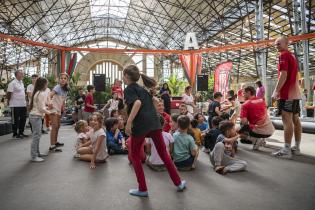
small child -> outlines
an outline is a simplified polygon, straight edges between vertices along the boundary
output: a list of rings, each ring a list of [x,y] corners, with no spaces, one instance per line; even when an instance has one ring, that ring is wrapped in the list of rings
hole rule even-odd
[[[90,168],[92,169],[96,168],[95,162],[96,163],[105,163],[108,157],[106,149],[106,135],[102,125],[103,123],[103,116],[99,113],[92,113],[92,118],[90,123],[93,129],[93,132],[91,136],[91,145],[86,147],[82,147],[78,149],[78,153],[80,154],[80,160],[86,161],[90,161]]]
[[[106,140],[108,153],[111,155],[114,154],[127,154],[128,152],[126,148],[125,141],[125,140],[122,134],[118,128],[119,122],[120,121],[116,118],[112,118],[112,117],[105,120],[106,134]]]
[[[118,98],[118,94],[117,92],[113,92],[112,95],[112,99],[109,99],[107,103],[101,110],[103,112],[107,107],[108,109],[108,113],[110,117],[113,110],[118,110],[119,99]]]
[[[202,145],[202,134],[199,128],[197,128],[198,124],[198,121],[194,119],[194,120],[191,121],[191,128],[190,128],[194,136],[195,144],[200,148]]]
[[[174,142],[173,158],[176,166],[179,170],[190,170],[195,169],[195,163],[197,159],[198,155],[198,150],[196,145],[195,144],[193,137],[188,134],[187,132],[189,128],[190,124],[190,120],[188,116],[179,116],[177,122],[179,127],[178,131],[173,134]]]
[[[180,115],[178,114],[172,114],[171,117],[171,119],[170,123],[171,129],[169,133],[172,135],[178,130],[178,127],[177,120]]]
[[[90,130],[90,129],[87,122],[83,120],[79,120],[75,125],[74,130],[78,133],[77,138],[76,144],[75,145],[75,149],[74,158],[80,158],[80,154],[78,153],[78,149],[82,147],[86,147],[90,145],[91,144],[90,137],[88,134]]]
[[[125,131],[125,122],[123,116],[119,115],[117,119],[118,119],[118,128],[125,139],[128,139],[129,136],[128,135]]]
[[[118,118],[119,115],[118,110],[112,110],[110,113],[110,117],[113,118]]]
[[[155,147],[153,140],[150,138],[149,137],[148,142],[146,145],[147,153],[150,154],[150,155],[146,163],[152,170],[157,171],[164,171],[166,170],[165,166],[158,153]],[[170,154],[172,154],[173,149],[174,145],[174,140],[171,134],[164,131],[162,131],[162,134],[166,148],[167,152]],[[160,116],[160,121],[162,126],[164,124],[164,120],[163,116]]]
[[[205,146],[204,152],[209,153],[212,151],[216,143],[217,138],[221,133],[221,131],[219,129],[219,123],[223,120],[218,116],[216,116],[212,118],[212,127],[206,134],[204,138],[204,148]]]
[[[225,121],[221,122],[219,127],[222,134],[218,135],[217,142],[213,150],[210,155],[210,160],[214,168],[215,172],[224,175],[227,173],[231,172],[235,172],[242,171],[246,169],[247,164],[245,161],[236,159],[232,157],[233,155],[233,148],[232,150],[235,140],[236,142],[239,137],[239,136],[236,132],[235,126],[233,122],[227,121]]]
[[[198,123],[197,128],[199,128],[202,133],[203,134],[204,134],[208,131],[209,127],[207,122],[205,122],[205,118],[203,114],[199,113],[194,116],[195,121],[196,119]]]

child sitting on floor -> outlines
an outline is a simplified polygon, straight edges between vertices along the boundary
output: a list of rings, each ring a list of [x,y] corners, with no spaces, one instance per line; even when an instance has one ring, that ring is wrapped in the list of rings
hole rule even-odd
[[[198,121],[194,119],[194,120],[191,121],[191,126],[190,130],[191,130],[194,136],[195,144],[200,148],[202,146],[202,142],[203,138],[202,139],[202,134],[199,128],[197,128],[198,124]]]
[[[92,169],[96,168],[95,162],[96,163],[105,163],[108,156],[106,149],[106,136],[105,132],[103,128],[103,116],[99,113],[92,113],[92,118],[90,123],[93,129],[93,132],[91,136],[91,145],[86,147],[82,147],[78,149],[78,153],[80,154],[80,160],[87,161],[91,162],[90,163],[90,168]]]
[[[205,146],[204,152],[209,153],[212,151],[216,143],[217,138],[221,133],[221,131],[219,129],[219,123],[223,120],[218,116],[216,116],[212,118],[212,127],[206,134],[204,138],[204,148]]]
[[[179,170],[190,170],[196,168],[195,163],[197,159],[198,155],[198,150],[196,145],[195,144],[193,137],[188,134],[187,132],[189,128],[190,124],[190,120],[188,116],[181,116],[183,115],[179,116],[177,122],[179,130],[173,134],[174,142],[173,159],[176,166]]]
[[[235,126],[233,122],[228,121],[225,121],[221,122],[219,127],[222,134],[218,135],[217,142],[213,150],[210,154],[210,160],[214,168],[215,172],[224,175],[227,173],[231,172],[235,172],[242,171],[246,169],[247,164],[245,161],[236,159],[232,157],[233,153],[232,149],[235,141],[239,138],[239,136],[236,132]]]
[[[90,137],[88,133],[89,131],[89,127],[87,122],[83,120],[79,120],[75,125],[75,130],[78,134],[77,136],[77,140],[75,146],[74,158],[80,158],[80,154],[78,153],[78,149],[82,147],[86,147],[90,145],[91,144]]]
[[[110,155],[115,154],[127,154],[128,152],[126,149],[125,140],[123,136],[118,128],[119,122],[117,118],[114,118],[112,117],[105,120],[106,134],[106,140],[108,152]]]
[[[166,169],[163,161],[161,160],[159,155],[155,147],[153,140],[150,137],[148,140],[148,143],[146,144],[147,154],[150,154],[149,158],[147,159],[146,163],[152,170],[157,171],[165,171]],[[162,131],[162,133],[163,137],[167,152],[170,154],[172,153],[174,144],[174,140],[171,134],[164,131]],[[163,116],[160,116],[160,119],[161,125],[164,125],[164,121],[165,123]]]
[[[171,119],[170,123],[171,129],[169,133],[172,135],[178,130],[178,127],[177,120],[180,115],[178,114],[172,114],[171,117]]]

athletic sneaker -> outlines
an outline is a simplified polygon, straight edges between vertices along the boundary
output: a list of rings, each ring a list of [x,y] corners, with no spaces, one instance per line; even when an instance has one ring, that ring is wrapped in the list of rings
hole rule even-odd
[[[34,162],[43,162],[44,160],[45,159],[38,157],[34,157],[36,158],[32,158],[31,161]]]
[[[148,192],[146,191],[140,191],[137,189],[130,189],[129,192],[130,195],[142,197],[148,197]]]
[[[47,157],[48,155],[49,154],[40,153],[39,152],[38,157]]]
[[[49,151],[54,152],[62,152],[62,150],[58,148],[54,145],[49,147]]]
[[[298,156],[301,155],[300,148],[297,148],[296,146],[294,146],[292,147],[291,148],[292,155],[293,154]]]
[[[258,150],[260,146],[262,146],[266,144],[265,140],[262,138],[258,138],[253,145],[253,150]]]
[[[272,156],[286,158],[291,159],[292,157],[292,155],[291,150],[288,150],[284,148],[282,148],[276,152],[272,153]]]
[[[58,142],[57,141],[55,145],[57,146],[55,147],[60,147],[64,146],[64,143]]]
[[[179,192],[184,191],[184,190],[186,187],[186,181],[184,180],[182,180],[180,185],[177,186],[177,191]]]

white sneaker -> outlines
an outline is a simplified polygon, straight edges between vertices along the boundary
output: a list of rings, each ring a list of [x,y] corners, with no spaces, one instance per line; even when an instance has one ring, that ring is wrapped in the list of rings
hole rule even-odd
[[[282,148],[276,152],[272,153],[272,156],[284,158],[291,159],[292,157],[292,155],[291,150],[288,150],[284,148]]]
[[[44,160],[45,159],[38,157],[34,157],[36,158],[32,158],[31,161],[34,162],[43,162]]]
[[[253,150],[258,150],[260,146],[264,146],[266,143],[264,139],[262,138],[258,138],[253,145]]]
[[[74,153],[74,158],[80,159],[78,158],[80,158],[80,154],[76,153],[75,155]]]
[[[301,155],[300,148],[297,148],[296,146],[294,146],[292,147],[291,148],[292,155],[293,154],[298,156]]]

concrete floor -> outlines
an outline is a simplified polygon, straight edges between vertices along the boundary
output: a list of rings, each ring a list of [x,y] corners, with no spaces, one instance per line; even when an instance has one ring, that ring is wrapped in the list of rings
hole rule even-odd
[[[275,146],[280,146],[282,141],[282,131],[277,131],[268,144],[268,148],[264,148],[258,152],[252,152],[250,145],[240,145],[238,157],[248,161],[248,171],[222,176],[215,173],[210,166],[206,153],[201,153],[196,170],[192,172],[180,172],[181,177],[188,181],[188,189],[182,193],[177,193],[166,172],[153,172],[144,165],[150,196],[149,198],[136,198],[128,195],[128,189],[137,186],[133,169],[129,164],[126,156],[112,156],[106,164],[100,165],[94,170],[89,169],[89,163],[77,161],[72,158],[72,150],[75,139],[75,133],[71,126],[63,126],[60,133],[61,141],[66,143],[62,153],[50,154],[43,163],[30,163],[30,148],[31,138],[20,140],[12,140],[10,135],[0,137],[0,210],[55,210],[80,209],[84,210],[117,209],[141,209],[145,210],[156,209],[199,209],[205,209],[209,210],[216,209],[244,209],[248,210],[255,209],[275,209],[279,210],[298,209],[314,209],[315,201],[315,135],[303,134],[303,141],[302,150],[306,150],[307,154],[290,160],[277,159],[269,155]],[[49,139],[49,135],[43,135],[41,143],[42,152],[47,151]]]

